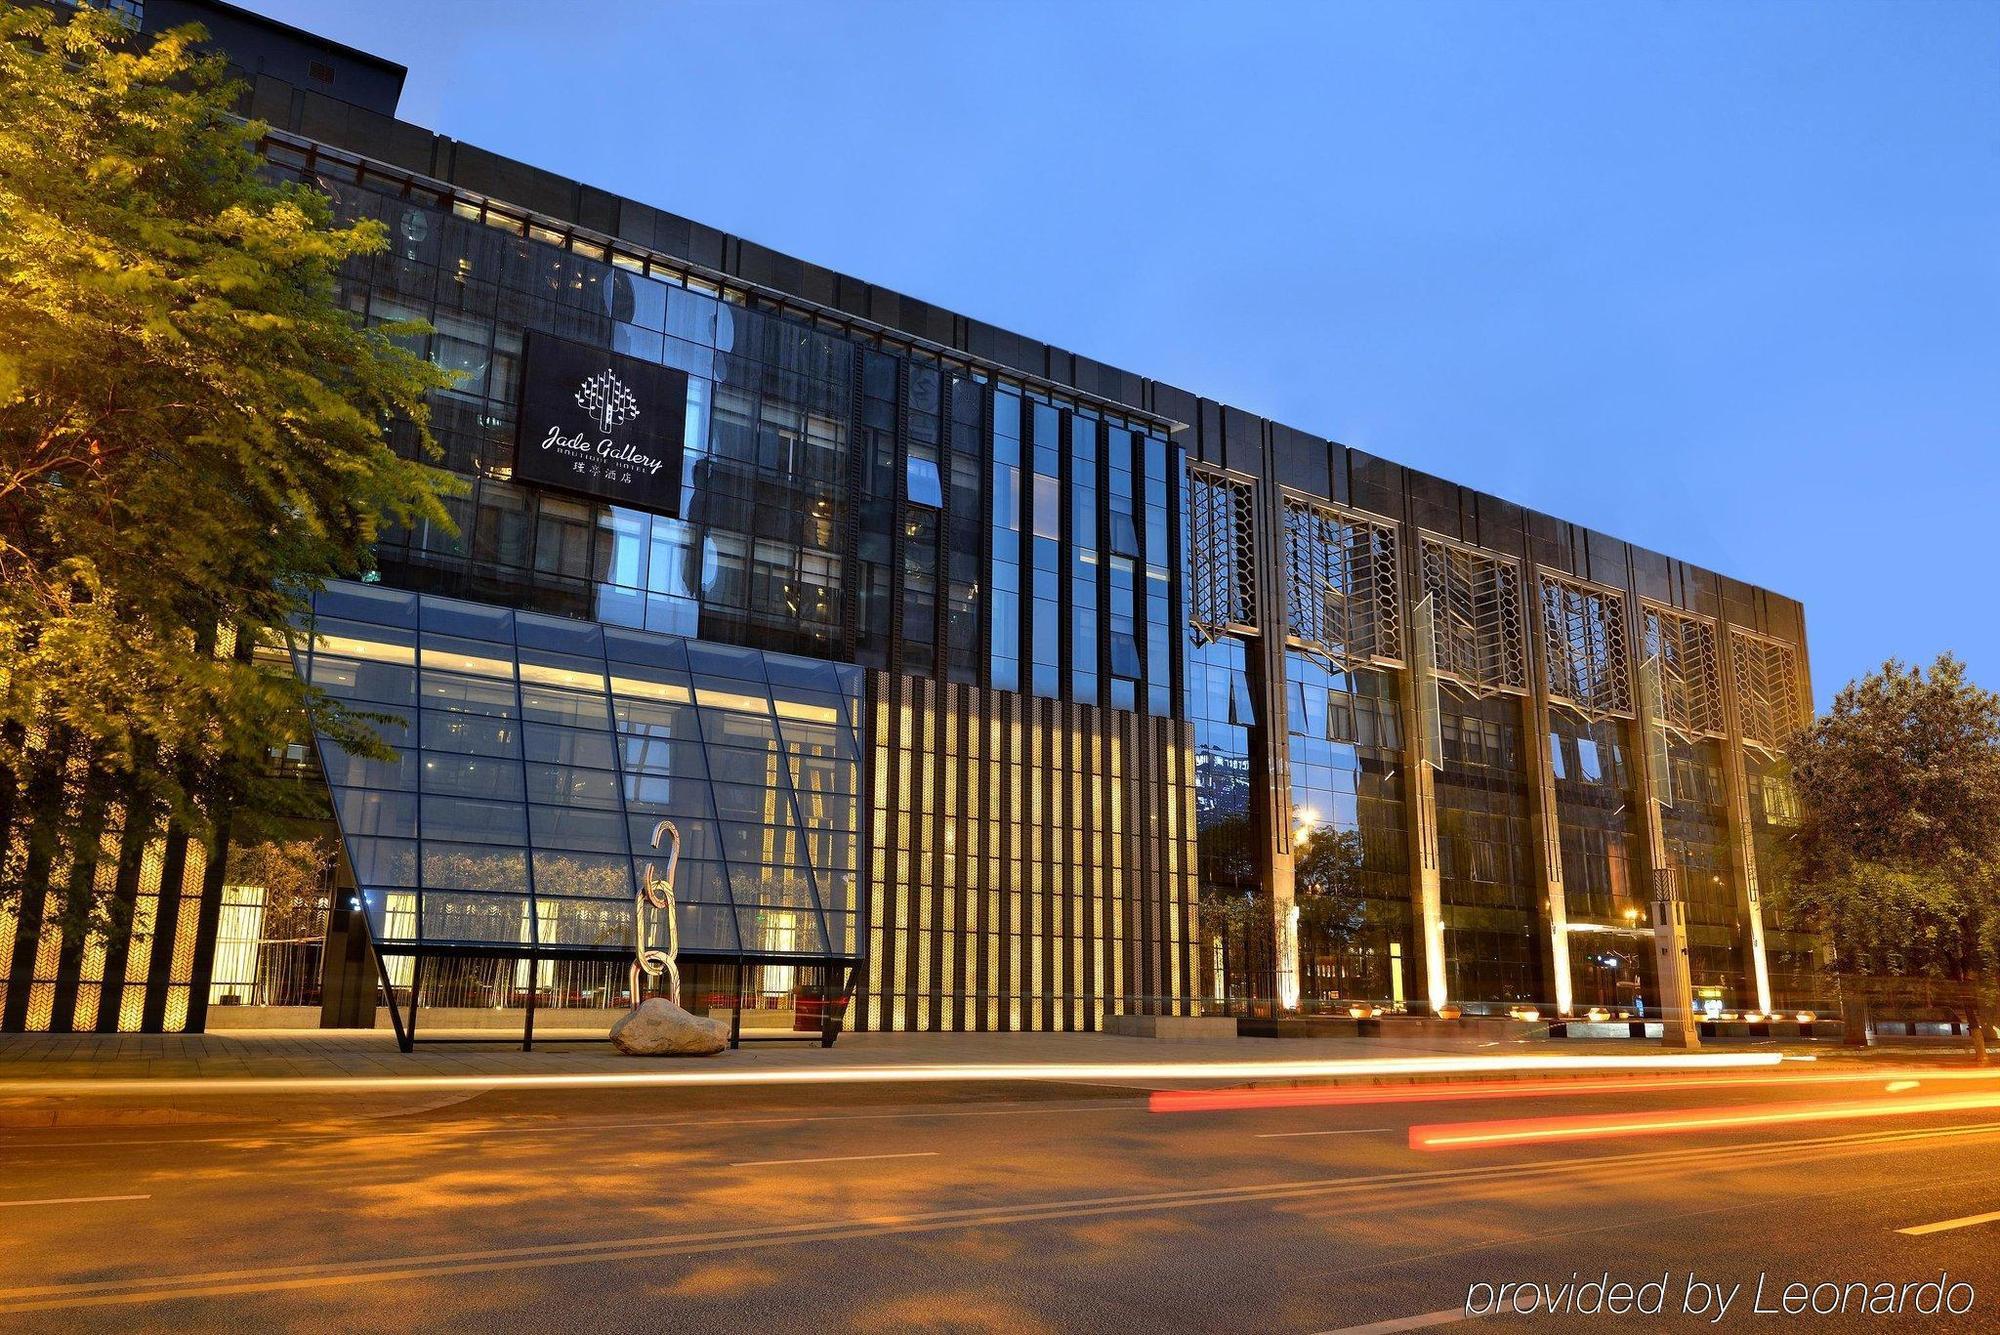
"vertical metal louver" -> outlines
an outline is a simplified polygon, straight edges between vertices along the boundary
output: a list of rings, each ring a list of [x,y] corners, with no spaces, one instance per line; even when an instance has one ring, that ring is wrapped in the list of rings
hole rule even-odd
[[[1189,568],[1187,572],[1190,626],[1199,640],[1208,641],[1227,633],[1254,633],[1257,628],[1257,580],[1255,554],[1255,485],[1253,480],[1190,464],[1187,472]]]

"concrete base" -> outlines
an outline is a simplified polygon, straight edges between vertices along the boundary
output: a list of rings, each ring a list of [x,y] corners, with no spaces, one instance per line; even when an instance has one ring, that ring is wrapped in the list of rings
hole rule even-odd
[[[1116,1015],[1105,1018],[1104,1032],[1111,1035],[1154,1039],[1172,1042],[1186,1042],[1236,1038],[1239,1031],[1235,1017],[1214,1016]]]
[[[1330,1016],[1310,1016],[1306,1017],[1240,1017],[1236,1020],[1237,1032],[1242,1037],[1286,1039],[1381,1037],[1383,1026],[1382,1019],[1360,1019]]]

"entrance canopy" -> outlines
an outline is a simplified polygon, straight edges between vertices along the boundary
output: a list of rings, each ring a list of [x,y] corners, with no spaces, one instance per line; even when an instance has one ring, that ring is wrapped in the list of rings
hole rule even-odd
[[[359,759],[322,737],[318,744],[337,819],[377,950],[386,955],[630,956],[634,950],[635,888],[649,862],[664,879],[669,855],[648,845],[658,821],[671,819],[682,838],[675,890],[682,957],[849,960],[857,956],[860,672],[854,667],[345,582],[317,594],[295,661],[305,679],[355,709],[391,717],[373,726],[397,758]],[[663,922],[646,944],[665,948]]]

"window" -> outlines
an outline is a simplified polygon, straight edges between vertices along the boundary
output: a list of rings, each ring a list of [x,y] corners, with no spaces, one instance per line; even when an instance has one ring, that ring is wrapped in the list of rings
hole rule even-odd
[[[911,503],[941,510],[944,504],[939,468],[936,459],[921,457],[912,451],[907,463],[907,479],[908,497]]]
[[[1126,557],[1137,557],[1139,553],[1138,532],[1130,515],[1115,510],[1110,514],[1110,528],[1111,550],[1114,555]]]

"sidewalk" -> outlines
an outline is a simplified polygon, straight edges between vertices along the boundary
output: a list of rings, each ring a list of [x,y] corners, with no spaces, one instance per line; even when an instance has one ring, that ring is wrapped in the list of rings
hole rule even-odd
[[[836,1070],[890,1066],[1075,1065],[1148,1066],[1166,1063],[1272,1063],[1277,1074],[1292,1063],[1461,1058],[1667,1057],[1656,1042],[1630,1039],[1548,1040],[1469,1025],[1463,1031],[1381,1035],[1373,1038],[1231,1039],[1172,1042],[1089,1033],[868,1033],[843,1035],[831,1050],[813,1044],[746,1040],[741,1049],[715,1058],[675,1060],[625,1057],[601,1040],[601,1031],[538,1031],[535,1052],[523,1052],[508,1043],[420,1044],[412,1055],[398,1052],[391,1034],[381,1030],[239,1030],[199,1035],[0,1035],[0,1090],[22,1081],[259,1077],[272,1078],[572,1075],[717,1067],[743,1071]],[[1810,1055],[1820,1062],[1855,1060],[1930,1063],[1956,1055],[1936,1048],[1851,1050],[1829,1042],[1720,1041],[1708,1044],[1701,1053]],[[494,1038],[493,1032],[426,1030],[421,1038]]]

